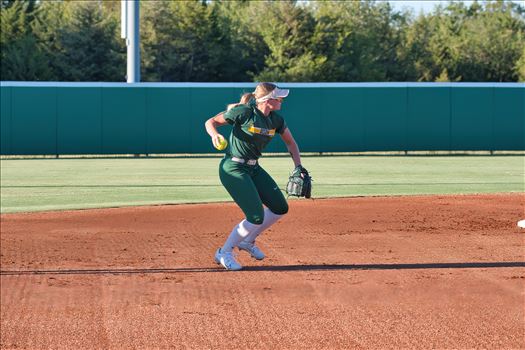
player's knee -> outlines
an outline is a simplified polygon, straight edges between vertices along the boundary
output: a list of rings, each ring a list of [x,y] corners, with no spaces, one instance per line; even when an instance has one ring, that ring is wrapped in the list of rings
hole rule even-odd
[[[289,208],[288,204],[286,202],[277,208],[272,208],[271,211],[275,214],[280,215],[284,215],[288,212]]]
[[[251,222],[252,223],[256,225],[261,225],[263,223],[264,219],[263,217],[255,217],[257,218],[253,218]]]
[[[260,225],[263,223],[264,219],[264,213],[260,214],[256,214],[247,216],[247,221],[251,223],[256,225]]]

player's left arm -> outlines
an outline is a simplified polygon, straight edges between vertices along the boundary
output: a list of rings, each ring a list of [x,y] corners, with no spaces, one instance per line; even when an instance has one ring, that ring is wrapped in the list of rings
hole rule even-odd
[[[290,128],[286,128],[281,135],[281,137],[285,143],[288,150],[291,155],[294,162],[295,167],[301,165],[301,158],[299,148],[292,134],[289,129]]]
[[[287,127],[281,135],[281,136],[287,147],[294,161],[295,167],[290,177],[286,187],[286,192],[290,195],[301,197],[311,198],[312,180],[308,172],[301,164],[301,159],[299,149],[289,129]]]

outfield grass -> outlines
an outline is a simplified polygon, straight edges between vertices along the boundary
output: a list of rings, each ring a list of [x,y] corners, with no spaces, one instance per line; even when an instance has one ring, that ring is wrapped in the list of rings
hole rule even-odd
[[[15,212],[110,207],[153,204],[228,201],[232,200],[219,182],[217,166],[220,158],[126,158],[100,159],[29,159],[1,160],[1,213]],[[524,192],[524,156],[335,156],[331,157],[304,157],[303,163],[314,179],[313,197],[329,197],[383,195],[448,194],[467,193]],[[289,173],[293,167],[292,159],[284,157],[263,158],[261,164],[274,178],[283,189]]]

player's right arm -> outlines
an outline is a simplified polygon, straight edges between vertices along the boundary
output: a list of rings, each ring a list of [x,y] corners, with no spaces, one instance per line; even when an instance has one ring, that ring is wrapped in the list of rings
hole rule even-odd
[[[224,117],[224,112],[219,113],[213,117],[208,119],[205,123],[205,127],[207,132],[210,136],[212,138],[212,142],[215,147],[219,145],[221,137],[223,139],[224,139],[223,135],[220,134],[217,130],[218,127],[228,124]]]

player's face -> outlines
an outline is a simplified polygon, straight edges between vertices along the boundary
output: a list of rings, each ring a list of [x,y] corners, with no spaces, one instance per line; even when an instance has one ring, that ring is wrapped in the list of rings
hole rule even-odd
[[[267,102],[267,104],[270,110],[275,111],[280,110],[281,108],[282,98],[278,98],[276,99],[269,99]]]

